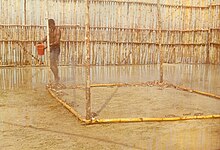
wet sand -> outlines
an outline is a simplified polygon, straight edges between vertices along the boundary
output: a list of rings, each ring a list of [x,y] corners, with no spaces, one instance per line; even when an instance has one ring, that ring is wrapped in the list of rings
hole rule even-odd
[[[1,131],[0,140],[0,145],[4,150],[23,149],[127,149],[205,149],[212,150],[220,149],[220,119],[195,120],[168,122],[158,122],[107,124],[85,126],[80,124],[76,118],[49,94],[45,87],[48,80],[47,68],[44,67],[28,68],[1,68],[0,73],[1,77],[0,82],[1,86],[0,97],[0,127]],[[92,88],[93,110],[98,113],[100,118],[108,116],[112,117],[129,116],[145,115],[151,117],[179,115],[193,115],[197,113],[210,114],[220,114],[220,109],[219,100],[202,96],[197,94],[175,90],[171,88],[161,89],[157,87],[123,87],[115,88]],[[220,91],[219,75],[220,71],[219,66],[196,65],[167,65],[164,69],[165,75],[165,80],[204,91],[211,92],[219,95]],[[91,69],[92,73],[92,83],[136,82],[142,82],[152,80],[157,80],[159,75],[157,70],[158,66],[111,66],[107,67],[94,67]],[[60,67],[61,80],[65,84],[85,83],[84,75],[84,70],[80,67]],[[66,95],[67,100],[72,96],[79,100],[84,98],[83,90],[78,90],[65,91],[70,95]],[[82,106],[82,104],[77,105]],[[129,107],[124,106],[129,105]]]

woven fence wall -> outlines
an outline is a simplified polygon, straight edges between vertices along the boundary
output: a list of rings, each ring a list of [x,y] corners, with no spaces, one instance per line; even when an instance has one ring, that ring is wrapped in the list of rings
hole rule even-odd
[[[161,41],[162,49],[164,53],[164,62],[171,63],[209,63],[220,64],[220,0],[203,0],[199,1],[185,0],[160,0],[160,12],[158,12],[157,5],[154,0],[132,1],[91,0],[90,3],[91,59],[91,64],[95,65],[128,64],[146,64],[159,63],[160,59],[158,38],[159,34],[157,13],[161,13],[161,31],[162,29]],[[49,18],[53,18],[60,29],[62,33],[61,42],[61,53],[59,61],[59,65],[84,64],[86,55],[85,46],[85,2],[80,0],[4,0],[0,2],[2,17],[0,19],[0,65],[23,65],[27,64],[36,65],[40,58],[46,65],[48,57],[46,53],[41,59],[38,55],[35,47],[36,43],[46,35],[46,12],[49,11]]]

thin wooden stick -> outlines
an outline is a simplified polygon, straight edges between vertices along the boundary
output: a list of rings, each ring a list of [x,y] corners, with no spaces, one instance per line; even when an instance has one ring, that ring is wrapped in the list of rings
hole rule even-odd
[[[157,6],[157,3],[142,2],[132,1],[123,1],[119,0],[121,1],[113,0],[92,0],[100,3],[103,3],[107,1],[110,2],[119,3],[123,4],[124,3],[131,4],[144,5],[153,6]],[[173,7],[177,8],[183,6],[181,7],[188,8],[196,8],[200,9],[198,8],[208,9],[208,6],[198,6],[182,5],[177,5],[165,4],[161,4],[161,6],[169,7]],[[219,4],[214,5],[212,6],[217,6],[215,5],[219,6]]]
[[[91,26],[90,29],[103,29],[107,30],[108,28],[108,30],[113,29],[121,31],[122,30],[134,31],[137,32],[142,30],[143,31],[158,31],[157,29],[149,28],[127,27],[116,27],[100,26]],[[209,29],[212,30],[220,30],[220,28],[218,27],[214,27],[216,28],[200,29],[181,29],[183,30],[177,29],[161,29],[162,32],[170,31],[171,32],[206,32],[204,31],[208,32]],[[47,26],[43,25],[27,25],[11,24],[0,24],[0,27],[8,27],[6,26],[13,27],[41,27],[43,28]],[[63,25],[57,25],[57,27],[61,28],[59,29],[71,27],[74,28],[79,28],[75,25],[69,24],[61,24]],[[85,27],[84,26],[80,26],[81,29],[85,29]]]

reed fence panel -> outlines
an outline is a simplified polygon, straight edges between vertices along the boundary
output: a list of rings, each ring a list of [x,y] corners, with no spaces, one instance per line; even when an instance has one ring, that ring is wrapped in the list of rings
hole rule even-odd
[[[71,65],[69,64],[81,65],[85,64],[86,53],[85,48],[85,3],[81,0],[22,0],[18,1],[10,0],[2,0],[0,3],[2,17],[0,19],[0,65],[37,65],[41,59],[47,65],[48,56],[46,52],[43,57],[38,56],[35,45],[41,39],[46,35],[46,15],[47,7],[49,10],[49,18],[53,18],[60,29],[62,33],[61,42],[61,53],[59,61],[59,65]],[[133,64],[151,64],[160,62],[158,36],[157,5],[154,0],[139,0],[134,1],[118,0],[90,0],[90,15],[91,65],[110,65]],[[218,0],[203,0],[199,1],[183,0],[174,0],[171,2],[168,0],[161,0],[160,12],[161,14],[161,47],[164,54],[164,62],[169,63],[207,63],[220,64],[220,4]]]

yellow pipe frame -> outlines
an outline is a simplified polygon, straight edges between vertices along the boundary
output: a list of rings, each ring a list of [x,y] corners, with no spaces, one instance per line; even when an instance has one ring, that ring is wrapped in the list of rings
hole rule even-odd
[[[187,120],[204,119],[215,119],[220,118],[220,115],[203,115],[199,116],[193,116],[177,117],[161,118],[121,118],[105,119],[97,119],[87,120],[83,120],[85,124],[93,124],[110,123],[121,123],[138,122],[154,122],[171,121],[178,121]]]
[[[63,100],[57,96],[49,86],[47,86],[47,88],[49,92],[51,95],[52,96],[57,100],[67,109],[73,114],[81,121],[83,121],[82,116],[69,105]]]
[[[78,119],[81,123],[86,125],[93,124],[112,123],[118,123],[145,122],[153,122],[172,121],[181,121],[186,120],[205,119],[218,119],[220,118],[220,114],[208,115],[187,116],[180,117],[176,117],[156,118],[146,118],[142,117],[136,118],[119,118],[105,119],[101,119],[93,118],[90,120],[84,118],[75,110],[63,100],[60,98],[53,92],[54,90],[49,87],[51,86],[47,86],[47,88],[50,94],[57,100],[67,109],[78,118]],[[104,84],[94,84],[90,86],[93,87],[100,87],[119,86],[152,86],[157,86],[168,85],[168,87],[173,87],[176,89],[185,91],[192,92],[206,96],[218,99],[220,99],[220,96],[213,94],[200,91],[187,88],[175,85],[174,84],[164,83],[162,84],[158,82],[160,81],[152,81],[154,82],[136,83],[124,83]]]

